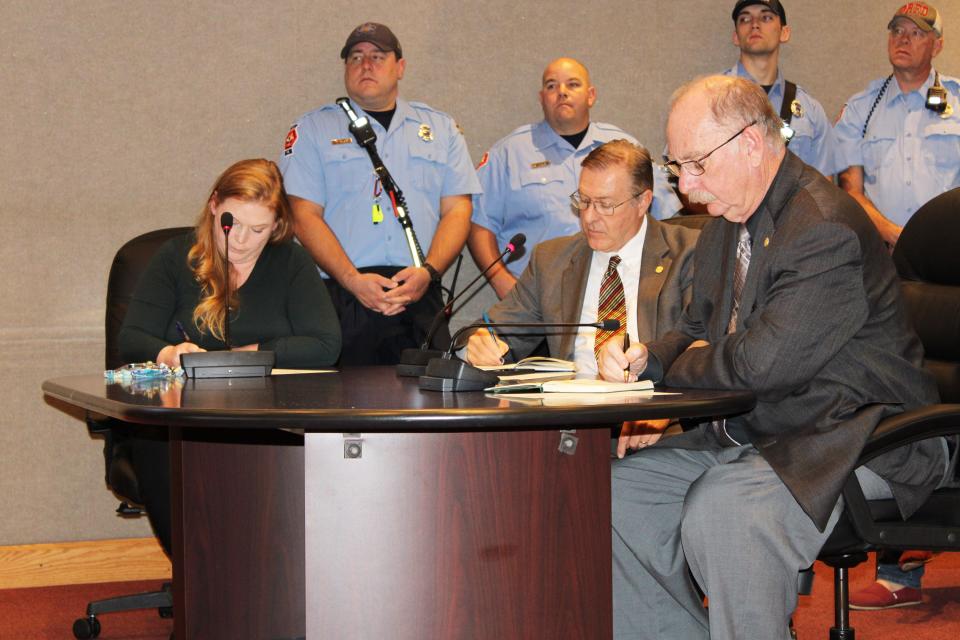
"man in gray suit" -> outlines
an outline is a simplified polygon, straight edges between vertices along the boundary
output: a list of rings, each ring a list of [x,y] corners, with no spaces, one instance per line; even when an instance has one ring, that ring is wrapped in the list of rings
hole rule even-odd
[[[612,259],[623,290],[623,325],[618,333],[606,339],[622,343],[626,329],[634,341],[649,341],[667,332],[678,319],[692,282],[691,256],[699,232],[677,225],[660,223],[649,215],[653,181],[651,159],[646,149],[625,140],[614,140],[596,148],[584,158],[577,190],[571,197],[574,212],[579,216],[580,233],[549,240],[536,246],[528,265],[511,291],[488,311],[493,322],[589,323],[598,321],[598,314],[603,308],[602,285]],[[496,338],[484,328],[472,334],[467,342],[466,359],[473,364],[487,365],[498,364],[510,348],[518,359],[530,354],[544,339],[542,331],[525,335],[506,329]],[[577,331],[548,330],[546,339],[551,356],[575,361],[579,374],[596,374],[595,343],[599,338],[595,329],[583,327]],[[667,425],[665,421],[629,427],[619,448],[622,456],[630,434],[636,445]]]
[[[753,390],[758,404],[748,413],[701,426],[616,463],[613,468],[614,627],[616,639],[681,638],[789,638],[788,622],[797,602],[797,572],[811,565],[839,515],[839,493],[870,433],[881,418],[937,400],[933,379],[921,368],[922,346],[908,325],[894,269],[880,236],[856,202],[784,148],[777,117],[761,88],[745,79],[715,76],[684,85],[674,94],[667,131],[671,170],[679,177],[679,188],[716,218],[703,229],[695,254],[693,296],[674,331],[646,345],[632,345],[626,352],[609,342],[599,356],[602,376],[622,380],[624,368],[669,386]],[[868,498],[893,495],[905,515],[915,509],[944,476],[946,461],[943,440],[931,440],[889,454],[857,472]],[[691,574],[709,599],[709,614],[690,578]]]

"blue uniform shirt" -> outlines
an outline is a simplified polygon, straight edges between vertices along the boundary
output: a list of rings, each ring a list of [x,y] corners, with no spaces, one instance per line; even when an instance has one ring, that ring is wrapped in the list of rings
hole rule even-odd
[[[960,83],[957,79],[941,75],[940,80],[948,95],[948,104],[952,112],[945,117],[924,107],[927,92],[934,82],[933,70],[921,89],[903,94],[895,78],[891,79],[870,120],[864,138],[863,127],[885,78],[873,81],[864,92],[858,93],[849,100],[836,126],[837,160],[839,170],[852,166],[863,166],[865,193],[883,215],[897,225],[903,226],[918,208],[937,195],[960,185]]]
[[[291,128],[278,164],[288,193],[323,206],[325,220],[356,267],[411,265],[412,259],[401,225],[395,219],[388,195],[380,192],[379,199],[384,221],[374,225],[371,209],[378,200],[373,166],[366,151],[358,145],[348,129],[349,119],[337,104],[329,104],[302,116]],[[377,136],[377,150],[399,189],[403,192],[413,227],[425,255],[429,251],[440,217],[440,197],[478,193],[480,188],[464,139],[451,117],[424,104],[399,100],[388,131],[374,118],[367,116]],[[351,101],[359,116],[365,113]]]
[[[522,232],[526,235],[525,251],[506,264],[516,277],[523,271],[536,244],[549,239],[574,234],[580,230],[579,220],[572,211],[569,197],[578,187],[582,161],[593,149],[611,140],[624,139],[636,144],[633,137],[613,125],[595,122],[591,123],[578,149],[574,148],[545,121],[534,124],[521,126],[495,144],[484,157],[477,170],[483,190],[482,194],[474,197],[472,222],[489,230],[496,236],[498,246],[503,247],[514,234]],[[654,165],[654,198],[650,212],[657,220],[672,216],[682,207],[664,172]]]
[[[836,172],[834,157],[834,141],[832,127],[821,104],[798,85],[795,98],[800,107],[800,115],[793,113],[790,125],[795,134],[788,147],[799,158],[828,177]],[[778,115],[782,108],[785,90],[785,79],[779,68],[776,79],[768,94],[768,98]],[[724,75],[740,77],[757,82],[739,61],[738,64],[725,72]]]

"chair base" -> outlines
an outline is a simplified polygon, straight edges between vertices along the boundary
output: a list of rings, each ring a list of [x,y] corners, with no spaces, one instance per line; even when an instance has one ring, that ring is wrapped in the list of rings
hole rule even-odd
[[[172,583],[164,583],[160,591],[147,592],[115,597],[88,603],[86,611],[86,617],[77,619],[73,625],[73,636],[79,640],[87,640],[98,637],[101,630],[101,625],[97,616],[108,613],[156,608],[160,616],[164,618],[171,618],[173,614]]]

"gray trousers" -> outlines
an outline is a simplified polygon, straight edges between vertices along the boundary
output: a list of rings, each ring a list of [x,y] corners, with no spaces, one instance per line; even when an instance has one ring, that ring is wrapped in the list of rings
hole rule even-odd
[[[616,640],[789,639],[788,621],[797,604],[798,571],[811,566],[841,513],[838,502],[823,533],[816,527],[754,447],[747,445],[709,451],[654,447],[612,463],[613,587],[614,636]],[[889,488],[882,479],[865,469],[877,483],[870,487],[861,480],[868,497],[889,496]],[[693,579],[709,598],[709,610],[705,609]]]

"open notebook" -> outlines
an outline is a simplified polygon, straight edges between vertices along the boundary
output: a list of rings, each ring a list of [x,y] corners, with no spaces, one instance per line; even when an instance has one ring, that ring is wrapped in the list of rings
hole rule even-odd
[[[654,387],[653,383],[647,380],[632,382],[611,382],[595,379],[570,379],[566,380],[553,380],[533,382],[503,383],[488,388],[485,390],[494,393],[562,393],[591,394],[614,393],[632,391],[653,391]]]

